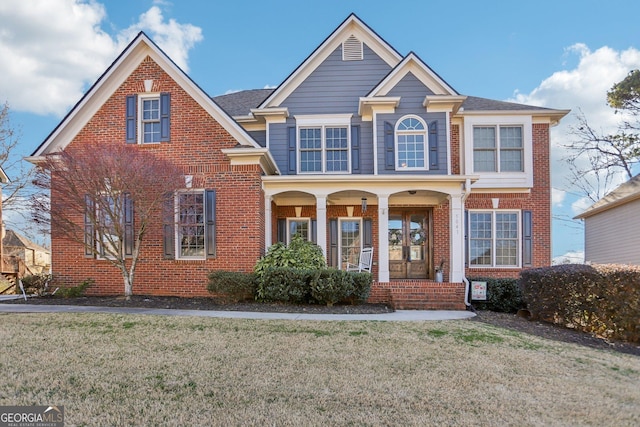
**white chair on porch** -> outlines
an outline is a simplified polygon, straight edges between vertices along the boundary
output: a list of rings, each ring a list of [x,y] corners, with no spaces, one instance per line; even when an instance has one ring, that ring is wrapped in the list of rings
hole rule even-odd
[[[371,273],[373,258],[373,247],[369,247],[361,249],[358,262],[357,264],[347,263],[347,271],[354,271],[361,272],[365,271]]]

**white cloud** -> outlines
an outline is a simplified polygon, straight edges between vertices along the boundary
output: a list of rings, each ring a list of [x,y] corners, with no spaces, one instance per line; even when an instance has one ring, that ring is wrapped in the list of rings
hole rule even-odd
[[[571,264],[584,264],[584,251],[570,251],[564,254],[553,258],[552,265]]]
[[[107,27],[107,11],[104,5],[92,0],[49,0],[44,2],[35,0],[0,2],[0,101],[8,101],[12,110],[41,114],[63,115],[81,97],[83,93],[102,73],[138,31],[143,30],[180,66],[186,69],[189,50],[202,38],[201,30],[189,24],[180,24],[171,18],[166,23],[159,7],[153,6],[138,18],[140,20],[113,37],[103,30],[103,26]]]
[[[563,202],[565,199],[566,195],[566,191],[560,190],[561,189],[552,188],[552,205],[555,206],[559,207],[563,206]]]
[[[587,197],[582,197],[575,201],[571,204],[571,208],[574,215],[577,215],[583,212],[592,205],[594,204],[593,200],[592,200]]]
[[[572,109],[571,113],[562,120],[560,125],[552,129],[552,145],[551,149],[552,165],[552,187],[576,191],[568,186],[569,170],[563,159],[568,153],[563,146],[575,138],[570,135],[570,128],[577,124],[576,115],[582,111],[590,125],[595,129],[607,132],[614,132],[620,118],[606,103],[606,93],[616,83],[624,79],[630,70],[640,68],[640,50],[633,47],[620,52],[605,46],[593,51],[584,44],[576,44],[566,49],[566,55],[578,55],[579,61],[575,68],[555,72],[530,93],[526,94],[515,92],[513,101],[531,105],[535,105],[559,109]]]

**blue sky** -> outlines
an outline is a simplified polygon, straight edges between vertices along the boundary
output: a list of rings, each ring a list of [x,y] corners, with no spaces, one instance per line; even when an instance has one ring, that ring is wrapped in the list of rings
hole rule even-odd
[[[579,256],[583,248],[583,233],[580,223],[567,220],[590,204],[567,184],[561,144],[569,142],[568,128],[575,123],[575,112],[582,111],[597,129],[614,129],[617,118],[606,104],[606,91],[632,69],[640,68],[640,4],[637,0],[487,1],[463,0],[455,1],[392,1],[369,0],[275,1],[161,0],[11,0],[0,2],[0,102],[8,101],[12,112],[12,126],[22,131],[19,155],[30,155],[139,30],[144,30],[211,96],[238,90],[277,86],[353,11],[403,55],[413,51],[461,94],[519,102],[573,111],[552,133],[552,182],[554,198],[553,255]]]

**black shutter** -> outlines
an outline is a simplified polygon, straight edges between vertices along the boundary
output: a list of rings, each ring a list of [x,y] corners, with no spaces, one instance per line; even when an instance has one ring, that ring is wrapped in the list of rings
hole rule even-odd
[[[523,234],[522,243],[523,244],[522,251],[522,259],[523,267],[533,267],[533,261],[532,254],[533,256],[532,235],[532,211],[524,210],[522,213],[522,230]]]
[[[439,169],[438,160],[438,134],[437,121],[433,121],[428,127],[428,135],[429,157],[429,169],[435,170]]]
[[[351,161],[352,165],[351,172],[358,175],[361,171],[360,170],[360,125],[352,125],[351,128]]]
[[[296,160],[297,156],[296,149],[296,127],[287,127],[288,135],[288,170],[289,174],[296,174],[297,169],[296,168]]]
[[[329,266],[337,268],[340,268],[338,260],[339,258],[338,249],[338,220],[334,218],[329,220]]]
[[[93,220],[91,219],[95,218],[95,208],[94,203],[92,199],[89,195],[85,195],[85,202],[84,225],[84,253],[85,257],[89,258],[93,258],[94,256],[93,248],[95,247],[95,240]]]
[[[384,134],[385,156],[385,169],[390,170],[395,170],[395,156],[394,151],[395,147],[394,126],[389,122],[384,122]]]
[[[205,190],[205,218],[206,254],[208,258],[216,256],[216,194],[215,190]]]
[[[464,246],[465,262],[465,267],[469,267],[470,266],[470,262],[469,255],[470,257],[469,244],[470,227],[469,216],[469,211],[465,210],[464,215],[464,242],[465,248]]]
[[[174,193],[166,193],[163,209],[163,255],[165,259],[175,259],[175,222],[174,199]]]
[[[311,219],[311,240],[312,242],[317,244],[317,219]]]
[[[136,105],[137,95],[131,95],[126,97],[126,143],[136,143]]]
[[[287,233],[286,226],[286,219],[280,217],[277,221],[277,241],[282,243],[286,243],[286,237]]]
[[[170,139],[170,93],[160,93],[160,142],[168,142]]]
[[[367,218],[363,219],[363,246],[364,248],[373,247],[373,238],[372,219],[370,218]]]
[[[133,201],[129,193],[125,193],[123,202],[124,210],[124,253],[125,257],[130,257],[133,255],[134,241],[134,206]]]

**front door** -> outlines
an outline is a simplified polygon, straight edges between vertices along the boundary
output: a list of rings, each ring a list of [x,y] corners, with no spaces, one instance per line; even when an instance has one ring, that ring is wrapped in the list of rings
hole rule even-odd
[[[433,278],[432,257],[433,250],[431,222],[432,209],[414,210],[405,210],[390,210],[389,217],[389,271],[391,279],[420,279]]]

